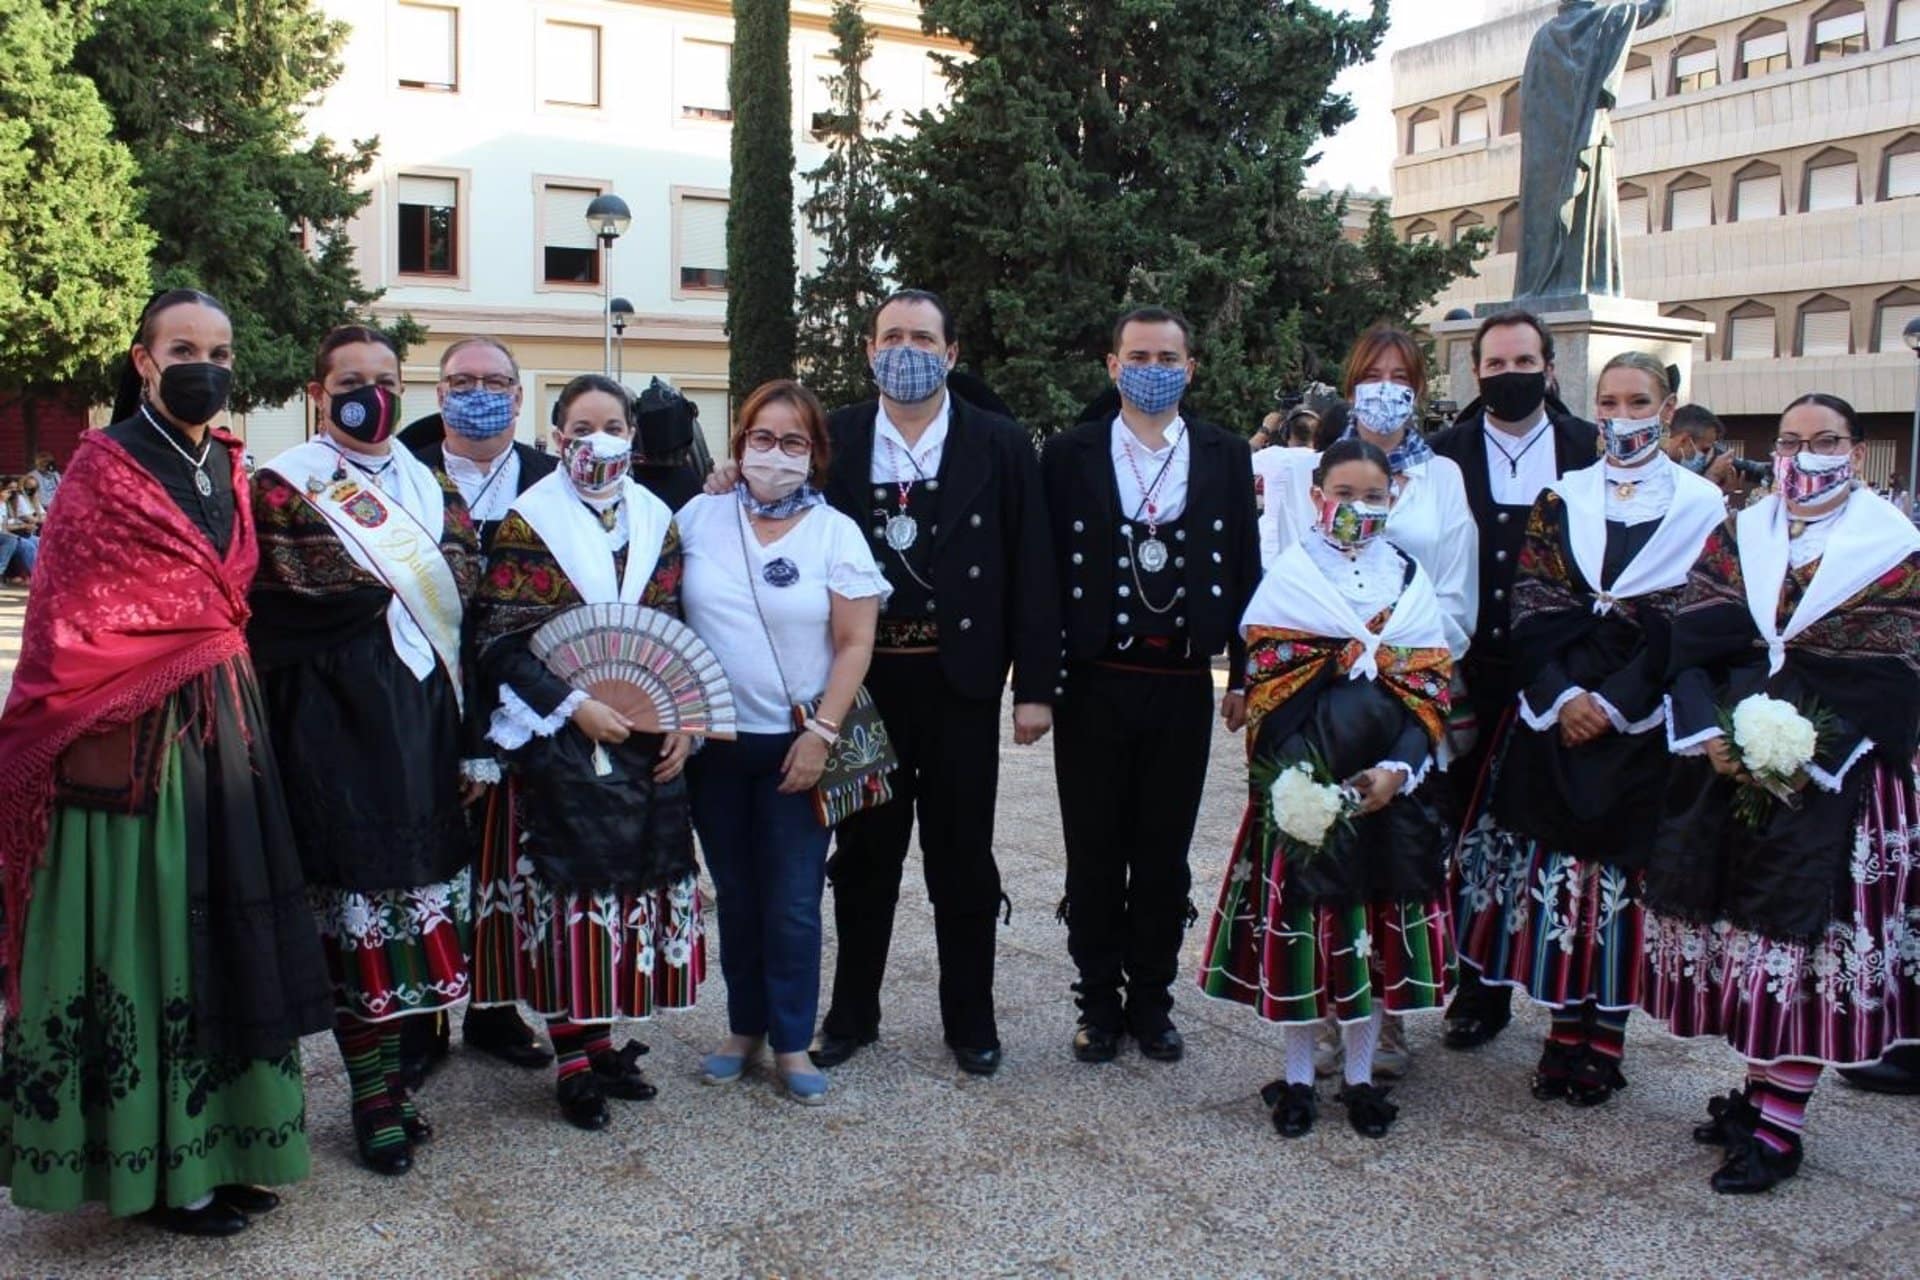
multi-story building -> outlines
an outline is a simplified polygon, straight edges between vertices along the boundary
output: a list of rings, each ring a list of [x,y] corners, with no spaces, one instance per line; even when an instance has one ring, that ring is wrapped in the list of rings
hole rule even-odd
[[[308,115],[309,131],[339,140],[379,138],[379,159],[365,181],[373,196],[350,231],[364,281],[385,291],[378,314],[410,313],[431,335],[407,354],[405,412],[409,418],[432,411],[438,355],[452,339],[482,333],[509,343],[525,368],[526,402],[518,433],[527,440],[544,430],[553,400],[571,375],[603,368],[604,305],[608,290],[634,304],[618,358],[636,389],[658,374],[697,402],[710,444],[723,445],[727,412],[725,224],[730,170],[730,6],[715,0],[323,0],[327,13],[351,25],[340,79]],[[943,102],[946,86],[931,55],[956,48],[921,34],[917,4],[882,0],[862,5],[877,38],[867,74],[892,129],[908,114]],[[831,108],[824,81],[834,70],[827,0],[797,0],[792,7],[793,119],[799,172],[814,168],[825,152],[814,126]],[[309,406],[300,398],[244,424],[255,455],[263,458],[311,430]],[[590,201],[611,191],[631,207],[633,224],[605,256],[584,219]],[[800,270],[813,267],[813,240],[795,213]]]
[[[1920,314],[1920,0],[1675,0],[1673,12],[1635,38],[1614,116],[1626,292],[1658,302],[1665,315],[1711,323],[1715,331],[1695,345],[1692,384],[1682,394],[1719,412],[1750,456],[1762,452],[1783,406],[1800,393],[1818,389],[1843,396],[1871,418],[1873,478],[1912,474],[1907,438],[1915,401],[1916,360],[1900,338],[1905,325]],[[1392,66],[1399,149],[1392,181],[1395,225],[1407,238],[1457,237],[1473,226],[1493,228],[1497,239],[1476,277],[1458,281],[1423,318],[1512,297],[1519,223],[1520,77],[1531,38],[1557,6],[1536,0],[1492,0],[1490,21],[1395,55]]]

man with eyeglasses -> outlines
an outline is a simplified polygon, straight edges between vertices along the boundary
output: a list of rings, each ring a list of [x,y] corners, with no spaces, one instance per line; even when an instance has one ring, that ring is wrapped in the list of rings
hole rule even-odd
[[[523,398],[519,367],[509,348],[492,338],[477,336],[456,340],[442,352],[437,395],[445,436],[440,440],[413,446],[415,456],[458,488],[478,529],[484,554],[516,497],[555,469],[556,459],[514,439]],[[522,1068],[543,1068],[552,1058],[511,1005],[467,1009],[461,1035],[465,1044]],[[403,1038],[404,1071],[418,1078],[446,1049],[449,1028],[443,1019],[408,1019],[407,1030],[420,1023],[420,1031]],[[499,781],[499,766],[485,737],[485,719],[471,715],[466,726],[465,772],[486,781]],[[489,702],[473,684],[479,668],[470,650],[463,665],[469,676],[467,706],[476,708]],[[481,810],[469,805],[470,819],[479,819]]]

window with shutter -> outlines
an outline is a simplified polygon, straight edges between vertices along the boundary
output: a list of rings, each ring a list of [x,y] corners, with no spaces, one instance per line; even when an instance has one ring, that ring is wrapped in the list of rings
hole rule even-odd
[[[1670,191],[1669,195],[1670,209],[1669,228],[1675,231],[1706,227],[1712,225],[1712,194],[1710,186],[1698,186]]]
[[[1646,235],[1649,227],[1648,214],[1648,198],[1644,196],[1622,197],[1619,203],[1619,208],[1623,235],[1630,236]]]
[[[1711,48],[1679,54],[1675,61],[1675,91],[1682,94],[1716,87],[1718,83],[1717,51]]]
[[[455,178],[402,175],[397,181],[398,271],[404,274],[450,276],[458,274],[458,182]]]
[[[1891,155],[1887,158],[1887,198],[1892,199],[1920,195],[1920,149]]]
[[[1892,40],[1898,42],[1920,38],[1920,0],[1898,0],[1895,10]]]
[[[1907,325],[1920,317],[1920,303],[1904,303],[1900,304],[1883,304],[1879,310],[1875,351],[1883,353],[1894,353],[1907,351],[1904,334]]]
[[[728,393],[723,389],[713,388],[682,387],[678,388],[697,410],[697,423],[707,443],[710,452],[716,457],[726,457],[729,445],[730,411]]]
[[[1772,359],[1776,354],[1776,332],[1774,315],[1767,314],[1736,317],[1729,321],[1729,358],[1734,360],[1749,359]]]
[[[1809,357],[1848,355],[1851,349],[1850,330],[1850,312],[1844,310],[1804,311],[1801,317],[1801,355]]]
[[[541,32],[541,81],[544,100],[549,103],[593,107],[600,105],[600,29],[593,25],[548,21]]]
[[[1822,166],[1811,170],[1808,179],[1808,211],[1813,212],[1857,205],[1858,170],[1856,162],[1847,162]]]
[[[1433,223],[1425,220],[1418,220],[1407,228],[1407,240],[1409,244],[1424,244],[1433,242],[1437,237],[1437,229]]]
[[[1814,25],[1814,56],[1816,61],[1829,58],[1864,52],[1867,48],[1865,11],[1857,11],[1822,19]]]
[[[1442,144],[1439,118],[1435,117],[1417,120],[1413,123],[1411,149],[1414,155],[1440,149]]]
[[[1457,118],[1457,142],[1461,144],[1484,141],[1488,136],[1488,112],[1485,106],[1469,108],[1461,112]]]
[[[1655,95],[1654,69],[1650,61],[1639,65],[1629,65],[1624,73],[1618,98],[1619,105],[1624,107],[1652,101]]]
[[[728,205],[726,200],[709,197],[683,196],[677,204],[679,256],[678,271],[680,288],[685,290],[724,291],[727,286],[726,228]]]
[[[600,280],[600,252],[596,239],[587,221],[587,209],[599,193],[597,189],[550,185],[542,189],[542,225],[544,278],[547,283],[597,284]]]
[[[1785,30],[1748,37],[1741,45],[1742,73],[1745,79],[1786,70],[1789,64],[1788,38]]]
[[[1737,185],[1737,203],[1736,220],[1744,222],[1777,217],[1782,215],[1782,184],[1780,174],[1771,174],[1742,179]]]
[[[394,10],[392,46],[398,84],[404,87],[452,91],[457,89],[457,47],[458,11],[448,7],[403,3]]]
[[[677,72],[680,113],[683,119],[730,121],[733,117],[728,82],[732,46],[719,41],[685,40],[680,43]]]

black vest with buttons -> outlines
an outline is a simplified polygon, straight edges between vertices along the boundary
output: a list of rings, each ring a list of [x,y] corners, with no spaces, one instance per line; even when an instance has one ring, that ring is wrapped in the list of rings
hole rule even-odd
[[[898,552],[886,542],[887,521],[900,514],[900,497],[898,485],[873,485],[872,514],[866,524],[872,555],[891,586],[891,594],[883,606],[876,642],[882,648],[923,647],[937,643],[939,632],[931,566],[931,548],[938,529],[940,480],[932,478],[912,485],[906,496],[906,514],[916,521],[919,530],[912,546]]]
[[[1153,535],[1167,548],[1167,559],[1155,573],[1139,562],[1138,547],[1151,537],[1145,524],[1122,521],[1114,531],[1113,543],[1116,572],[1108,650],[1103,660],[1130,665],[1184,669],[1206,666],[1206,658],[1193,656],[1186,609],[1186,513],[1177,520],[1160,524]]]

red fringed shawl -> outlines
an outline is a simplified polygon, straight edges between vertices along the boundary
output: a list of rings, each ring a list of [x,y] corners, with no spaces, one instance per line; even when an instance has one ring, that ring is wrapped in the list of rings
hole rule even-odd
[[[246,651],[247,594],[258,560],[241,442],[224,432],[214,432],[229,448],[236,502],[236,526],[224,561],[154,477],[122,447],[98,430],[84,434],[51,516],[33,578],[19,662],[0,725],[0,996],[17,1009],[20,955],[32,878],[42,860],[50,826],[56,760],[77,738],[130,723],[194,678]]]

